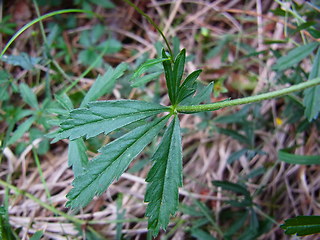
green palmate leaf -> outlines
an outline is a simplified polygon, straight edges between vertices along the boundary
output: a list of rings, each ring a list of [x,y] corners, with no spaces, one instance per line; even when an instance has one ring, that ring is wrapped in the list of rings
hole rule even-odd
[[[35,65],[40,62],[41,58],[32,57],[30,56],[26,53],[21,53],[21,55],[17,56],[12,55],[10,56],[5,55],[0,58],[0,60],[9,64],[16,66],[20,66],[25,69],[28,70],[32,69],[34,66]]]
[[[169,60],[165,61],[163,61],[163,66],[165,74],[167,89],[168,87],[168,93],[171,103],[174,103],[175,98],[174,91],[175,91],[174,78],[171,61]],[[162,58],[168,58],[167,54],[163,48],[162,53]]]
[[[76,177],[82,174],[86,168],[88,163],[88,158],[86,153],[87,149],[84,142],[82,138],[78,138],[80,139],[76,139],[69,142],[68,151],[68,165],[71,166],[75,176]]]
[[[168,108],[161,105],[142,101],[128,100],[117,100],[113,101],[103,101],[91,102],[87,104],[88,108],[81,108],[71,111],[69,118],[61,123],[61,130],[55,134],[54,142],[64,138],[68,138],[71,140],[81,137],[91,138],[101,133],[107,134],[115,130],[130,124],[157,114],[163,112],[169,112]]]
[[[314,87],[306,89],[304,92],[304,96],[303,103],[305,107],[305,115],[308,119],[310,121],[317,118],[318,115],[320,111],[320,87],[319,85]],[[309,76],[309,80],[319,77],[320,77],[320,48],[319,48],[313,64],[311,72]]]
[[[83,31],[80,36],[80,44],[84,46],[85,47],[89,48],[96,44],[102,36],[104,34],[105,30],[104,26],[100,24],[97,24],[90,30]]]
[[[286,55],[279,58],[276,63],[273,67],[273,70],[278,71],[282,71],[291,67],[298,63],[312,53],[315,48],[320,45],[316,42],[314,42],[295,48],[292,50]]]
[[[131,162],[153,139],[165,125],[170,115],[163,117],[138,127],[103,147],[99,151],[101,154],[90,161],[84,173],[76,178],[73,182],[74,188],[69,192],[67,196],[69,200],[66,205],[69,207],[74,208],[86,206],[92,199],[96,195],[102,194],[114,180],[118,179],[127,168]]]
[[[109,67],[108,71],[102,76],[99,76],[91,87],[87,94],[85,96],[82,102],[80,107],[83,107],[88,103],[92,101],[96,100],[112,90],[114,86],[117,79],[121,77],[124,73],[128,66],[126,63],[122,63],[115,68]]]
[[[39,107],[36,95],[34,93],[27,84],[23,83],[22,82],[19,86],[19,88],[21,96],[26,103],[33,108],[38,109],[39,109]]]
[[[177,101],[179,103],[189,96],[194,94],[196,90],[196,80],[199,76],[202,71],[203,70],[197,70],[188,75],[188,76],[181,85],[179,89],[178,88]]]
[[[313,234],[320,233],[320,216],[298,216],[294,218],[287,219],[283,225],[281,225],[281,228],[284,229],[286,234],[296,234],[299,236],[303,236]]]
[[[164,58],[152,59],[148,60],[144,63],[140,65],[136,71],[134,73],[131,79],[133,81],[135,81],[137,79],[150,68],[160,63],[170,60],[171,59],[166,56],[162,57]]]
[[[297,155],[289,153],[283,150],[280,150],[278,153],[278,159],[281,161],[286,162],[291,164],[295,164],[308,165],[315,164],[319,165],[320,163],[320,155],[311,156],[301,155]]]
[[[175,100],[176,100],[178,92],[179,87],[181,82],[184,71],[185,60],[186,56],[186,50],[184,49],[180,51],[180,52],[177,56],[174,62],[173,71],[173,80],[174,80],[173,84],[174,88],[174,92]],[[173,102],[173,104],[176,104],[178,102]]]
[[[153,161],[153,165],[146,179],[148,183],[147,189],[145,197],[145,202],[148,202],[148,206],[145,215],[149,217],[148,228],[153,231],[153,235],[157,235],[160,229],[161,228],[165,230],[170,220],[170,215],[175,214],[178,204],[178,188],[182,186],[182,160],[181,137],[179,121],[178,117],[176,115],[167,129],[159,146],[152,159]]]

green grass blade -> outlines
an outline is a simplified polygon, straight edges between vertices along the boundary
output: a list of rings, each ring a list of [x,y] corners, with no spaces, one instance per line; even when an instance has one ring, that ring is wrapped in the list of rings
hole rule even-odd
[[[320,155],[311,156],[301,155],[297,155],[285,152],[284,150],[280,150],[278,153],[278,159],[281,161],[292,164],[308,165],[315,164],[319,165],[320,163]]]
[[[2,57],[6,51],[15,40],[27,29],[33,25],[47,18],[57,15],[68,13],[87,13],[91,14],[96,15],[95,13],[90,11],[79,9],[66,9],[64,10],[54,11],[47,14],[41,16],[28,23],[21,28],[9,41],[5,46],[0,55],[0,57]]]
[[[147,189],[145,197],[145,202],[148,202],[148,206],[146,212],[146,216],[149,217],[148,228],[152,230],[155,237],[161,228],[165,230],[170,220],[170,215],[175,214],[178,204],[178,188],[182,186],[182,160],[181,137],[179,121],[178,117],[176,116],[167,129],[159,146],[152,159],[153,165],[146,179],[148,183]]]
[[[284,229],[286,234],[296,234],[299,236],[303,236],[313,234],[320,233],[320,216],[298,216],[294,218],[287,219],[283,225],[281,225],[281,228]]]
[[[180,52],[177,56],[174,62],[173,71],[173,76],[174,94],[174,99],[177,100],[177,96],[178,92],[181,82],[184,71],[185,62],[186,54],[186,50],[184,49],[180,51]],[[176,102],[172,103],[174,104],[178,103]]]
[[[304,96],[303,103],[305,107],[305,115],[308,119],[310,121],[317,118],[320,111],[320,85],[304,90]],[[309,80],[319,77],[320,77],[320,48],[319,48],[313,64],[311,72],[309,76]]]
[[[163,64],[165,74],[167,89],[168,87],[168,93],[171,103],[173,103],[175,102],[174,95],[174,88],[175,90],[174,81],[173,77],[174,78],[173,74],[171,61],[167,60],[169,61],[164,61],[162,62]],[[162,51],[162,58],[166,58],[168,57],[164,49]]]
[[[165,125],[170,115],[168,115],[138,127],[128,133],[106,145],[106,146],[100,149],[101,154],[89,162],[88,166],[85,173],[75,178],[73,182],[74,188],[69,192],[67,196],[69,200],[66,205],[67,207],[76,208],[85,206],[92,200],[94,196],[102,194],[114,180],[118,179],[127,168],[131,162],[153,139]]]
[[[273,70],[278,71],[282,71],[291,67],[298,63],[305,58],[310,54],[311,54],[316,47],[320,45],[318,44],[320,43],[314,42],[295,48],[292,50],[286,55],[279,58],[276,63],[272,68]]]

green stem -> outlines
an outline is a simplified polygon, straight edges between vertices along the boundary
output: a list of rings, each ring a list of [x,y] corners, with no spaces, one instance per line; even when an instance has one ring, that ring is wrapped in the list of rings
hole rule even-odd
[[[15,40],[27,29],[36,23],[37,23],[45,19],[53,16],[62,14],[67,13],[87,13],[91,14],[96,15],[96,14],[90,11],[78,9],[66,9],[64,10],[54,11],[39,17],[30,22],[25,25],[17,32],[14,35],[5,46],[0,55],[0,57],[2,57],[6,51]]]
[[[176,107],[176,111],[182,113],[191,113],[209,111],[214,111],[225,107],[234,106],[245,104],[262,101],[262,100],[266,100],[279,97],[282,96],[287,95],[294,92],[300,91],[307,88],[315,86],[319,84],[320,84],[320,78],[316,78],[299,84],[294,85],[290,87],[275,91],[261,94],[254,96],[236,99],[228,101],[224,101],[208,104],[199,105],[183,106],[178,106]]]
[[[156,28],[156,29],[160,34],[164,40],[169,52],[172,59],[173,61],[174,57],[174,56],[169,43],[167,39],[161,30],[155,22],[145,13],[136,5],[129,0],[122,0],[124,1],[132,7],[140,14],[145,17],[150,24],[154,27]]]
[[[24,195],[25,196],[32,200],[44,208],[56,214],[64,217],[70,221],[71,221],[81,226],[86,224],[86,221],[79,219],[63,212],[44,202],[43,202],[31,194],[12,185],[0,179],[0,185],[2,185],[14,191],[18,194]]]
[[[20,194],[27,197],[35,202],[44,208],[52,212],[57,215],[59,215],[72,222],[77,225],[81,226],[85,226],[91,232],[97,236],[101,239],[106,239],[94,229],[90,226],[86,226],[87,225],[88,222],[84,220],[79,219],[75,217],[65,213],[46,203],[44,202],[43,202],[31,194],[12,185],[0,179],[0,185],[4,186],[6,189],[10,189],[14,191],[18,194]]]
[[[43,173],[40,162],[38,154],[35,148],[32,148],[33,153],[35,162],[37,167],[38,172],[42,183],[45,190],[46,196],[47,194],[47,198],[50,202],[51,204],[51,195],[49,189],[48,189],[46,181],[44,176]]]

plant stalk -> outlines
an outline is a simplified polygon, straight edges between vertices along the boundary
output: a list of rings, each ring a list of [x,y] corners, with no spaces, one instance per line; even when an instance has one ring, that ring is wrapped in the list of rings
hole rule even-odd
[[[48,13],[37,18],[23,26],[18,32],[16,32],[5,46],[3,50],[1,52],[0,57],[2,57],[6,51],[15,40],[27,29],[36,23],[40,22],[45,19],[56,15],[68,13],[87,13],[92,14],[98,16],[94,12],[85,10],[77,9],[64,9],[66,10],[61,10]]]
[[[64,217],[70,221],[71,221],[81,226],[86,224],[87,222],[83,220],[77,218],[65,213],[46,203],[37,198],[31,194],[10,184],[0,179],[0,185],[1,185],[10,189],[17,193],[25,196],[32,200],[44,208],[56,214]]]
[[[180,113],[192,113],[208,111],[213,111],[226,107],[252,103],[279,97],[290,94],[291,93],[303,90],[307,88],[316,86],[316,85],[320,84],[320,78],[316,78],[299,84],[294,85],[290,87],[275,91],[261,94],[254,96],[236,99],[228,101],[224,101],[208,104],[198,105],[182,106],[178,106],[176,107],[176,111]]]
[[[174,58],[174,56],[171,48],[169,43],[167,39],[157,24],[145,13],[139,7],[129,0],[122,0],[124,1],[132,7],[140,14],[147,19],[147,20],[152,26],[156,28],[156,29],[160,34],[164,40],[167,47],[170,55],[173,60]]]

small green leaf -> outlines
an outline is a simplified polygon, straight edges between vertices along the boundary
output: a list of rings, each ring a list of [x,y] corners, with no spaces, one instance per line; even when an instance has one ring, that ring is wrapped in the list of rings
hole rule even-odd
[[[9,217],[7,209],[3,206],[0,206],[0,235],[1,239],[6,240],[14,240],[16,239],[14,234],[12,233],[14,232],[9,222]]]
[[[120,51],[122,47],[122,43],[115,39],[111,38],[107,40],[100,43],[97,48],[98,52],[106,51],[105,52],[105,54],[112,54],[116,53]],[[124,62],[123,64],[125,64]]]
[[[229,136],[235,139],[241,143],[243,143],[249,146],[251,145],[251,143],[250,139],[248,135],[240,134],[238,131],[230,129],[222,128],[217,128],[218,132],[225,135]]]
[[[115,84],[116,80],[122,76],[126,70],[128,66],[126,63],[122,63],[119,65],[114,69],[110,66],[108,70],[103,76],[99,76],[91,87],[90,89],[83,100],[80,106],[81,107],[83,107],[88,103],[96,100],[112,90]]]
[[[22,82],[19,86],[21,96],[26,103],[30,106],[35,109],[39,109],[39,107],[36,95],[35,94],[32,90],[27,84],[23,83]]]
[[[180,39],[176,36],[174,36],[172,40],[173,48],[173,54],[175,58],[179,53],[180,51]]]
[[[153,59],[148,60],[139,66],[132,76],[131,81],[134,81],[135,83],[136,79],[137,79],[150,68],[160,63],[162,63],[171,59],[167,58],[169,57],[164,56],[163,58]]]
[[[239,218],[235,219],[233,224],[229,226],[226,232],[224,232],[224,237],[227,239],[232,239],[231,237],[238,232],[245,223],[250,212],[246,211],[244,213],[239,216]]]
[[[313,234],[320,233],[320,216],[298,216],[294,218],[287,219],[284,224],[280,226],[283,230],[284,229],[286,234],[296,234],[299,236],[303,236]]]
[[[216,240],[218,239],[214,237],[209,234],[209,233],[197,228],[198,229],[192,229],[191,234],[193,237],[199,240]]]
[[[41,239],[43,235],[43,231],[38,231],[34,233],[34,235],[29,239],[32,240],[40,240]]]
[[[212,92],[214,84],[212,81],[211,83],[201,89],[198,89],[195,95],[195,96],[190,95],[190,96],[186,98],[182,101],[181,101],[180,105],[197,105],[201,103],[202,102],[207,101],[205,100],[210,99],[210,96]],[[198,86],[200,85],[199,83]]]
[[[8,139],[7,145],[10,145],[14,143],[22,137],[24,133],[25,133],[29,130],[31,126],[34,122],[35,121],[35,117],[34,116],[29,118],[19,125],[18,127],[9,140]]]
[[[278,159],[281,161],[286,162],[292,164],[308,165],[315,164],[319,165],[320,163],[320,155],[311,156],[301,155],[297,155],[289,153],[283,150],[280,150],[278,153]]]
[[[173,103],[175,102],[175,94],[174,96],[175,91],[174,78],[173,74],[172,65],[170,60],[167,60],[162,62],[165,74],[167,89],[168,87],[168,92],[169,98],[172,104]],[[168,58],[167,54],[163,48],[162,53],[162,58]]]
[[[276,63],[273,67],[272,69],[276,71],[282,71],[287,69],[293,66],[298,63],[312,53],[315,48],[320,45],[316,42],[313,42],[308,44],[292,49],[294,50],[289,51],[288,54],[279,58]]]
[[[92,200],[94,196],[102,194],[114,180],[118,179],[127,168],[131,162],[153,139],[165,125],[169,117],[169,115],[145,124],[138,127],[103,147],[98,151],[102,153],[90,161],[84,173],[76,178],[73,182],[74,187],[67,195],[69,200],[66,205],[67,207],[76,208],[85,206]]]
[[[317,118],[320,111],[320,85],[304,90],[304,95],[303,104],[305,107],[305,115],[308,119],[310,121]],[[311,80],[315,78],[320,77],[320,48],[319,48],[313,64],[311,72],[309,76],[309,80]]]
[[[251,198],[249,191],[244,187],[238,184],[233,183],[226,181],[214,181],[212,182],[215,186],[219,187],[223,188],[222,189],[231,191],[235,193],[241,194],[249,198]]]
[[[163,72],[161,70],[160,72],[156,72],[148,74],[147,74],[144,76],[136,79],[133,84],[130,85],[133,87],[139,87],[145,84],[154,79],[159,77]]]
[[[79,62],[84,65],[89,66],[94,62],[95,62],[98,57],[99,59],[99,55],[98,52],[94,49],[90,48],[88,49],[87,49],[80,51],[79,55],[78,53]],[[102,58],[96,61],[95,67],[101,67],[102,63],[103,63]]]
[[[80,138],[70,141],[69,140],[68,151],[68,165],[71,166],[74,173],[75,178],[76,177],[82,174],[86,168],[88,164],[88,158],[86,153],[87,149],[82,138]]]
[[[102,0],[104,1],[98,0],[91,0],[89,1],[105,8],[113,8],[115,7],[114,3],[113,3],[109,0]]]
[[[20,53],[22,54],[17,56],[13,55],[9,55],[11,56],[5,55],[0,58],[1,62],[2,61],[15,66],[20,66],[26,70],[31,70],[34,66],[35,65],[40,62],[41,58],[32,57],[30,56],[26,53]]]
[[[186,50],[184,49],[180,51],[180,52],[177,56],[174,62],[173,71],[173,78],[174,82],[173,84],[175,88],[174,91],[175,101],[176,99],[178,94],[178,90],[181,82],[184,71],[185,62],[186,54]],[[176,104],[178,102],[173,102],[173,104]]]
[[[157,114],[163,112],[169,112],[168,108],[161,105],[142,101],[130,100],[117,100],[113,101],[103,101],[91,102],[87,104],[88,108],[82,108],[76,109],[70,112],[70,117],[61,123],[61,128],[59,132],[55,134],[55,138],[52,143],[64,138],[68,138],[71,140],[81,137],[91,138],[101,133],[107,134],[115,130],[130,124]]]
[[[224,190],[232,191],[232,192],[236,194],[240,194],[244,196],[244,199],[239,199],[226,201],[232,206],[237,207],[247,207],[252,206],[252,198],[249,191],[244,187],[238,184],[233,183],[226,181],[214,181],[212,182],[215,186],[220,187]]]
[[[55,95],[55,98],[58,103],[66,110],[70,111],[74,109],[73,103],[72,102],[68,95],[65,93],[61,94],[63,95]]]
[[[202,71],[203,70],[197,70],[188,75],[188,76],[181,85],[178,90],[177,103],[179,103],[189,96],[194,94],[196,91],[196,80],[199,76]]]
[[[203,203],[197,200],[194,200],[195,205],[199,208],[200,211],[203,215],[208,221],[209,222],[210,222],[212,226],[216,227],[217,226],[216,222],[213,217],[212,215],[212,211]]]
[[[6,71],[2,70],[0,70],[0,101],[3,101],[9,99],[9,96],[8,89],[10,85],[10,76]]]
[[[182,160],[181,137],[179,121],[178,117],[176,115],[167,129],[159,146],[152,159],[153,165],[145,180],[148,182],[147,190],[145,196],[145,200],[148,204],[146,212],[146,216],[149,217],[148,228],[152,230],[155,237],[161,228],[165,230],[170,220],[170,215],[174,215],[177,209],[178,203],[178,188],[182,186]]]
[[[214,57],[220,53],[224,48],[228,48],[227,47],[226,45],[232,40],[232,36],[231,35],[227,35],[225,36],[221,39],[219,40],[217,44],[214,48],[210,49],[206,55],[206,59],[209,60],[209,59]]]

